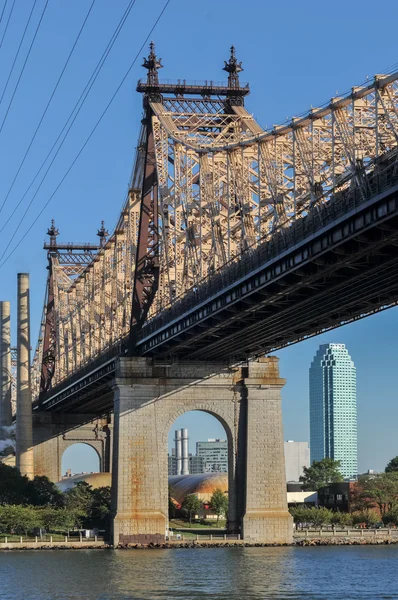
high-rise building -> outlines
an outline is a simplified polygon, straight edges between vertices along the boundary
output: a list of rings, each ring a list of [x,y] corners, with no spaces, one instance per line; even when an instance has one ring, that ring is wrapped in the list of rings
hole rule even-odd
[[[226,440],[216,439],[208,439],[208,442],[202,441],[196,443],[196,455],[201,458],[202,456],[204,472],[228,472],[228,446]]]
[[[289,441],[284,442],[285,466],[286,472],[286,482],[298,482],[301,475],[303,475],[303,467],[309,467],[310,463],[310,452],[308,442],[297,442],[289,440]]]
[[[310,453],[311,463],[327,457],[340,461],[341,465],[340,470],[344,477],[349,478],[357,475],[357,419],[356,396],[356,370],[353,362],[344,344],[332,344],[321,344],[314,358],[309,371],[310,409]]]

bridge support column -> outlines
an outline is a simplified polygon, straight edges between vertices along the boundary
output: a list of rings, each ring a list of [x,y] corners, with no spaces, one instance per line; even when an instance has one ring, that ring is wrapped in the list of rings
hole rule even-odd
[[[229,463],[229,528],[243,533],[248,540],[272,543],[288,543],[292,541],[292,521],[287,509],[287,501],[280,399],[280,389],[285,382],[279,378],[277,358],[268,358],[245,367],[230,367],[224,364],[196,363],[178,363],[167,366],[157,366],[148,357],[119,358],[114,387],[114,439],[112,481],[113,509],[113,544],[164,542],[168,519],[168,473],[167,456],[168,434],[175,419],[190,410],[202,410],[215,416],[224,427],[228,441]],[[260,418],[256,424],[256,413]]]
[[[292,543],[292,516],[288,513],[281,403],[281,395],[280,391],[286,381],[279,378],[278,362],[274,356],[249,363],[248,376],[243,382],[247,396],[246,433],[246,470],[245,511],[243,519],[243,540],[250,542],[261,541],[279,543]]]

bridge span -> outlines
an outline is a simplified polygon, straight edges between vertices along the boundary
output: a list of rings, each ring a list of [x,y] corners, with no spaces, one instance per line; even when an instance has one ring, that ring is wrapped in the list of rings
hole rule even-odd
[[[98,245],[60,242],[54,222],[49,229],[47,295],[42,327],[31,371],[33,404],[33,451],[34,473],[54,475],[59,472],[59,453],[72,431],[104,451],[101,464],[112,470],[114,543],[162,541],[167,523],[167,434],[175,418],[189,410],[202,410],[214,415],[225,426],[229,450],[229,527],[250,541],[289,542],[292,538],[291,520],[287,510],[280,395],[284,381],[270,352],[398,303],[398,73],[378,76],[347,94],[269,131],[263,130],[243,105],[251,89],[238,78],[242,69],[233,49],[224,67],[229,83],[159,82],[158,71],[163,67],[152,44],[144,64],[148,77],[136,85],[143,98],[144,115],[128,195],[115,230],[110,235],[102,222]]]

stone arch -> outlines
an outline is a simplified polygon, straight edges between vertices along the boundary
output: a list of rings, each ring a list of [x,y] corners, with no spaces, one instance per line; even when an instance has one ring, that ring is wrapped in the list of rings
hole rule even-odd
[[[95,453],[98,460],[98,472],[103,472],[103,446],[101,440],[81,440],[62,440],[60,444],[60,469],[62,474],[62,462],[65,452],[70,448],[76,445],[84,445],[89,447],[93,449]]]
[[[227,438],[228,452],[228,498],[229,510],[228,508],[229,519],[228,528],[235,529],[239,518],[237,514],[237,506],[238,502],[237,495],[236,467],[237,459],[237,438],[232,417],[222,406],[215,406],[216,402],[212,402],[210,408],[208,402],[192,402],[189,406],[179,407],[173,411],[171,407],[169,420],[166,422],[162,436],[162,443],[163,449],[166,448],[167,455],[168,438],[168,434],[176,419],[182,416],[188,412],[196,411],[208,414],[215,418],[223,427]],[[166,473],[168,473],[168,469],[166,464]]]
[[[238,441],[238,429],[236,419],[238,408],[237,403],[239,398],[234,398],[233,391],[229,390],[228,399],[224,397],[215,400],[211,397],[204,402],[199,393],[192,394],[180,390],[179,392],[155,401],[155,414],[160,413],[161,417],[157,419],[157,434],[161,439],[161,446],[158,451],[159,459],[159,470],[158,475],[161,482],[161,495],[166,517],[168,519],[168,469],[167,458],[168,436],[170,429],[177,418],[190,411],[197,411],[204,412],[216,418],[223,427],[227,438],[228,446],[228,481],[229,517],[228,528],[236,529],[240,520],[240,514],[238,494],[237,467]],[[162,423],[160,432],[158,423]]]

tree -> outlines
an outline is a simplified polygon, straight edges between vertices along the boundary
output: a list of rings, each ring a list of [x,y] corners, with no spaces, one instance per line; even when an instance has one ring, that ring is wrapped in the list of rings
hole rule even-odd
[[[377,523],[380,521],[380,518],[374,510],[368,509],[357,511],[352,513],[353,523],[356,524],[364,524],[368,527]]]
[[[111,489],[108,485],[107,487],[102,487],[92,490],[91,503],[88,514],[88,520],[91,527],[96,527],[100,529],[104,529],[108,531],[110,527],[111,496]]]
[[[226,494],[220,489],[216,489],[213,493],[210,500],[210,507],[217,516],[217,527],[218,525],[220,516],[224,515],[225,516],[227,512],[228,508],[228,498]]]
[[[75,523],[78,527],[89,525],[89,518],[93,497],[93,491],[91,485],[84,481],[76,482],[76,485],[65,492],[64,496],[65,498],[65,507],[75,515]]]
[[[353,523],[353,519],[351,514],[343,512],[337,511],[331,515],[331,523],[334,525],[338,525],[344,527],[348,527],[352,525]]]
[[[303,484],[302,488],[306,491],[311,490],[317,491],[321,488],[333,483],[339,483],[343,481],[343,478],[339,470],[340,465],[340,461],[336,461],[330,458],[325,458],[319,461],[314,461],[310,467],[304,467],[303,469],[304,475],[300,477],[300,480]]]
[[[387,473],[398,472],[398,456],[397,456],[390,460],[385,469],[386,474]]]
[[[184,499],[182,505],[182,509],[188,514],[190,527],[192,523],[192,515],[195,515],[199,511],[201,507],[201,503],[197,495],[193,494],[188,494]]]
[[[311,525],[315,527],[320,527],[327,524],[331,522],[332,515],[333,515],[332,511],[326,508],[322,507],[310,507],[312,508],[303,507],[297,506],[299,507],[291,507],[289,510],[293,517],[293,519],[296,524],[307,525]]]
[[[359,478],[358,484],[362,491],[361,496],[369,501],[373,506],[376,505],[380,512],[381,516],[391,510],[393,505],[397,502],[398,496],[398,472],[389,472],[375,475],[366,475]]]
[[[0,506],[0,526],[1,530],[8,533],[25,534],[26,536],[36,528],[40,527],[42,523],[41,522],[40,516],[35,508],[30,506],[12,505]]]
[[[33,480],[27,482],[27,500],[29,504],[36,506],[63,506],[64,502],[64,497],[60,490],[45,476],[35,476]]]
[[[15,504],[24,504],[27,500],[27,487],[29,483],[29,479],[25,476],[22,476],[17,469],[0,462],[0,505]]]

